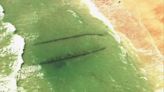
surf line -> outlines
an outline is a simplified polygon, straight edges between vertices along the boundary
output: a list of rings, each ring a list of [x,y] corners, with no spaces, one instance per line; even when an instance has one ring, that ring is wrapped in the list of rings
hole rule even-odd
[[[5,67],[7,68],[11,68],[11,73],[5,76],[1,75],[4,77],[0,77],[0,89],[1,87],[0,91],[5,92],[17,92],[17,76],[18,72],[21,68],[22,63],[23,65],[23,60],[22,56],[24,48],[25,42],[24,43],[24,38],[17,34],[14,34],[14,33],[16,30],[15,26],[8,22],[3,22],[3,20],[4,16],[5,16],[3,7],[0,4],[0,31],[2,31],[2,35],[0,35],[0,41],[4,39],[3,38],[9,35],[11,35],[10,44],[6,46],[4,46],[2,47],[2,51],[4,51],[4,52],[0,52],[1,55],[4,56],[5,56],[6,53],[3,53],[6,52],[9,54],[16,56],[17,57],[13,60],[15,61],[8,60],[13,64],[9,67]]]
[[[87,6],[89,10],[91,15],[96,18],[103,22],[106,26],[107,24],[107,28],[108,27],[110,31],[107,32],[112,35],[119,44],[121,41],[121,39],[117,32],[115,31],[112,25],[108,19],[102,14],[94,3],[93,0],[81,0],[81,4],[83,4]]]

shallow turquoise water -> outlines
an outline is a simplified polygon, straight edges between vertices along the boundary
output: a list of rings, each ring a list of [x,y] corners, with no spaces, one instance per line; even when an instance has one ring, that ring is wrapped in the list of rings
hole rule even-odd
[[[4,21],[9,21],[16,26],[17,30],[16,34],[19,34],[25,38],[26,44],[23,56],[24,60],[24,63],[22,67],[22,72],[20,72],[20,76],[27,76],[18,80],[18,85],[20,88],[20,90],[27,90],[27,92],[152,92],[151,87],[146,80],[144,80],[142,75],[139,71],[135,63],[136,61],[134,57],[128,53],[123,53],[120,47],[124,47],[114,39],[113,35],[109,33],[111,30],[99,20],[90,15],[88,9],[85,5],[81,5],[79,0],[74,0],[69,1],[63,0],[51,0],[47,1],[43,0],[34,0],[36,1],[28,0],[16,0],[8,1],[0,0],[0,4],[4,6],[6,16]],[[31,66],[37,66],[40,65],[42,68],[34,72]],[[31,70],[31,72],[26,72]]]

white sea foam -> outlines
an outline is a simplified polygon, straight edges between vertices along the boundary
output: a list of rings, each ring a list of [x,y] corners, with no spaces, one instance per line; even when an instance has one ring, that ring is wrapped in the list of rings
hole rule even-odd
[[[7,48],[9,54],[10,51],[10,54],[18,55],[17,56],[15,60],[16,61],[10,61],[15,63],[12,64],[12,70],[11,74],[8,75],[8,76],[1,78],[0,79],[0,92],[2,91],[7,92],[15,92],[17,91],[17,87],[16,83],[17,84],[16,82],[17,74],[20,69],[23,62],[22,56],[24,45],[24,39],[20,36],[15,34],[14,36],[13,34],[12,40],[11,38],[12,42]]]
[[[7,47],[9,49],[6,49],[8,53],[13,54],[17,56],[15,60],[16,61],[10,61],[15,63],[12,64],[12,71],[10,75],[9,73],[9,75],[2,78],[0,78],[0,92],[2,91],[7,92],[16,92],[17,90],[16,79],[17,81],[16,77],[17,79],[17,74],[20,69],[23,62],[22,56],[24,45],[24,39],[20,36],[16,34],[14,35],[13,36],[11,40],[11,44]]]
[[[0,4],[0,13],[4,11],[2,6]]]
[[[4,47],[0,49],[1,53],[0,51],[0,56],[2,57],[8,54],[16,56],[14,60],[15,61],[9,61],[12,62],[11,67],[12,72],[9,75],[5,76],[2,75],[0,78],[0,92],[17,92],[17,74],[20,69],[23,62],[22,56],[25,43],[23,38],[20,36],[16,34],[14,34],[12,33],[16,30],[15,26],[8,22],[4,23],[3,21],[2,23],[3,16],[4,18],[3,9],[1,5],[0,6],[0,20],[1,24],[0,27],[2,31],[4,31],[0,37],[1,38],[0,41],[3,40],[4,37],[10,34],[11,36],[12,34],[10,41],[11,39],[11,43],[7,46]]]
[[[12,33],[16,31],[16,30],[15,26],[8,22],[4,23],[3,24],[4,28],[7,33]]]
[[[0,4],[0,21],[3,19],[4,15],[3,11],[4,11],[2,6]]]
[[[35,76],[37,76],[39,78],[43,79],[44,74],[38,71],[42,70],[41,69],[41,66],[39,65],[34,65],[30,66],[27,66],[22,68],[19,74],[21,75],[18,75],[19,79],[25,79],[29,77],[30,77],[35,74]]]

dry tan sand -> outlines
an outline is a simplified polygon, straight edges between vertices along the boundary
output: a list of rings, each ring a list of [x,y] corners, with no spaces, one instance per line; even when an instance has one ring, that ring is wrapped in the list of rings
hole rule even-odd
[[[132,43],[137,53],[140,58],[140,63],[141,69],[154,85],[155,89],[156,92],[161,92],[162,90],[160,89],[164,88],[163,74],[164,72],[163,68],[164,62],[163,64],[164,46],[164,1],[162,0],[111,0],[94,0],[100,11],[110,20],[113,25],[115,30],[125,37],[127,37]]]

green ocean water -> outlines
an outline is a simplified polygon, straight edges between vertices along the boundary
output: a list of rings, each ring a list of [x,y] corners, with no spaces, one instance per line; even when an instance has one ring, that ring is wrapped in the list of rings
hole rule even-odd
[[[125,49],[126,53],[122,51],[123,46],[121,43],[117,42],[113,35],[108,33],[112,33],[110,29],[101,21],[94,17],[90,15],[88,7],[80,3],[80,0],[48,0],[50,1],[42,0],[0,0],[0,4],[4,7],[5,13],[5,17],[4,21],[10,21],[16,28],[16,34],[18,34],[25,38],[25,42],[26,44],[23,55],[24,63],[21,70],[19,75],[17,84],[20,92],[24,92],[26,89],[26,92],[152,92],[151,86],[143,77],[138,68],[136,64],[136,59]],[[42,67],[34,72],[34,70],[37,66]]]

